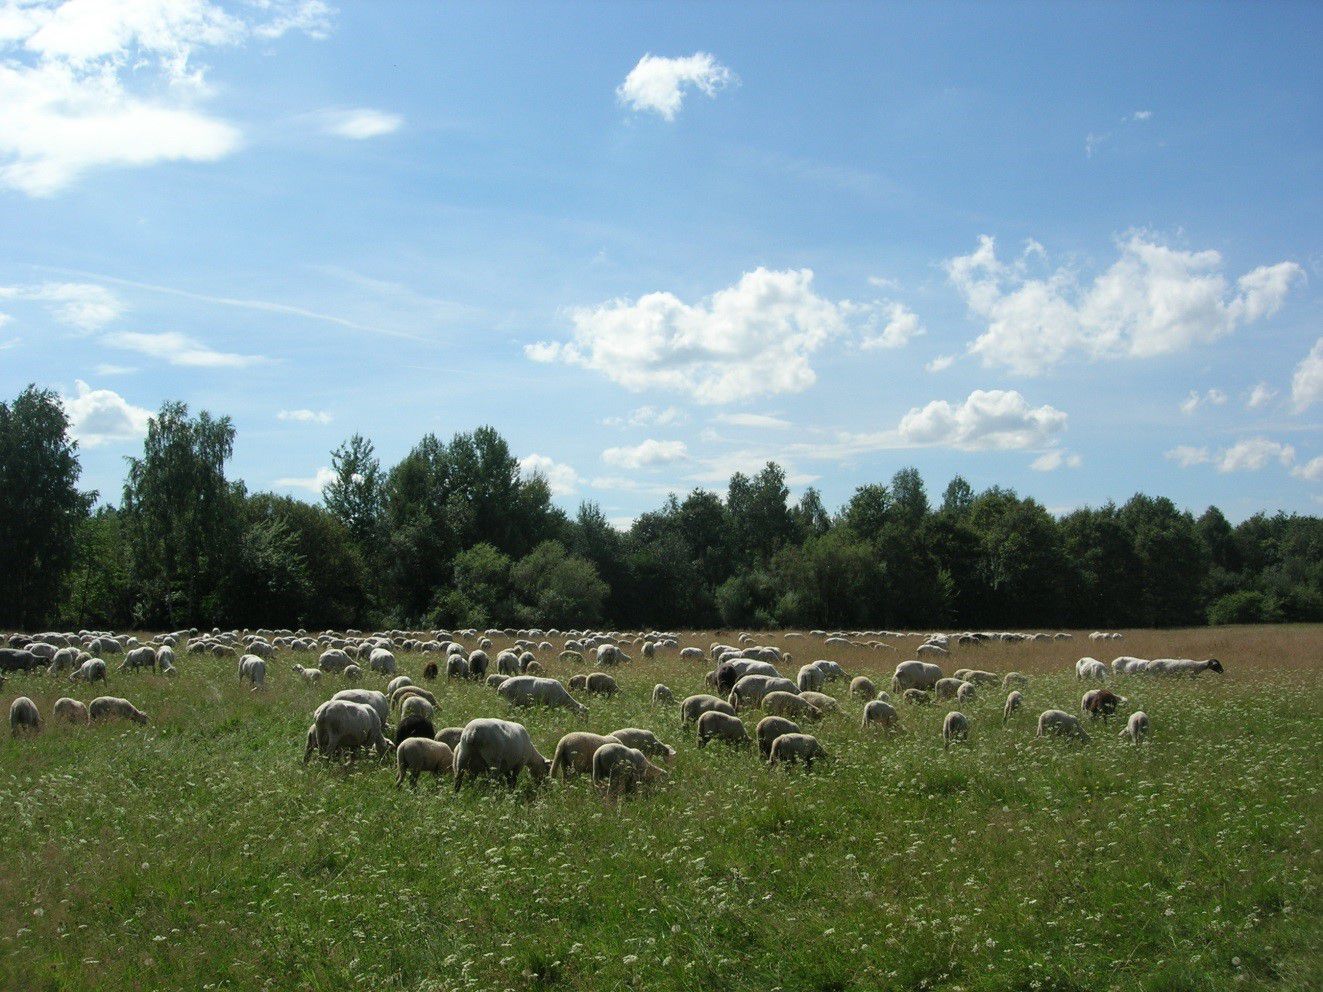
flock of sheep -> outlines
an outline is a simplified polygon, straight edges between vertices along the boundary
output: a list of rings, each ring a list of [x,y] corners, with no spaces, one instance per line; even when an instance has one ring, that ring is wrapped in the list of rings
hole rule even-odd
[[[802,764],[808,769],[829,754],[818,739],[801,728],[840,711],[840,702],[826,691],[832,683],[848,681],[848,694],[863,703],[861,731],[899,729],[897,703],[923,705],[938,700],[966,703],[996,686],[1007,691],[1001,721],[1006,725],[1022,706],[1028,675],[961,668],[946,676],[937,660],[949,656],[954,646],[990,641],[1066,640],[1070,634],[967,633],[925,635],[913,652],[920,657],[897,663],[887,692],[863,674],[852,678],[838,662],[824,659],[801,665],[792,681],[778,667],[793,664],[792,654],[741,633],[737,643],[681,648],[677,634],[523,630],[387,632],[219,631],[204,634],[191,630],[163,634],[148,643],[106,632],[10,634],[0,652],[0,687],[7,672],[66,676],[70,682],[105,682],[111,666],[99,655],[124,656],[114,671],[150,670],[168,676],[178,673],[176,652],[235,660],[239,682],[263,689],[269,664],[278,652],[318,653],[316,666],[291,665],[297,678],[316,686],[329,676],[357,683],[367,670],[390,679],[384,691],[353,686],[339,690],[315,709],[306,735],[304,765],[316,754],[327,760],[373,748],[382,758],[394,753],[397,786],[426,774],[453,777],[455,790],[475,776],[495,775],[513,786],[525,768],[533,779],[586,773],[614,799],[639,784],[663,778],[676,751],[647,729],[624,728],[602,735],[580,731],[563,735],[549,760],[537,749],[524,725],[507,719],[479,717],[460,727],[434,727],[436,695],[397,670],[396,651],[424,655],[423,682],[454,679],[483,681],[511,708],[535,705],[562,708],[586,719],[589,708],[573,694],[610,697],[621,691],[610,670],[635,661],[627,646],[646,660],[667,649],[711,669],[704,676],[710,691],[679,699],[662,683],[651,691],[654,708],[678,707],[681,727],[692,728],[698,748],[715,741],[742,748],[756,742],[767,765]],[[1224,670],[1218,660],[1120,658],[1108,665],[1087,656],[1074,665],[1078,680],[1107,683],[1119,676],[1188,676]],[[126,699],[100,695],[88,705],[64,696],[51,707],[53,720],[85,724],[113,718],[148,723],[148,716]],[[916,636],[890,631],[786,633],[785,637],[820,640],[824,647],[845,645],[895,651],[886,641]],[[1053,707],[1038,715],[1036,736],[1090,739],[1080,716]],[[1104,723],[1129,701],[1105,686],[1089,689],[1081,700],[1081,715]],[[19,695],[8,709],[12,734],[41,731],[43,719],[33,699]],[[551,637],[561,639],[560,662],[594,669],[563,682],[546,676],[535,652],[556,652]],[[972,719],[958,709],[945,714],[941,732],[944,748],[969,739]],[[1138,745],[1150,732],[1149,716],[1136,709],[1120,734]],[[489,655],[497,636],[513,638],[514,646]],[[761,712],[751,738],[741,713]],[[1095,631],[1091,641],[1117,640],[1119,634]]]

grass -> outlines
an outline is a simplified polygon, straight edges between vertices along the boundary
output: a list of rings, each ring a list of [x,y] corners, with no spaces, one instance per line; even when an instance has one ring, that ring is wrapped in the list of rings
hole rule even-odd
[[[903,734],[861,734],[856,700],[815,730],[835,759],[812,774],[765,770],[750,752],[696,748],[673,711],[650,708],[650,688],[660,680],[682,695],[702,689],[702,667],[669,653],[616,670],[621,696],[591,701],[587,724],[554,710],[517,714],[546,756],[567,730],[646,726],[680,749],[668,783],[609,808],[586,780],[535,787],[395,790],[392,769],[370,760],[351,768],[299,764],[311,710],[338,686],[304,687],[280,657],[262,694],[239,688],[232,663],[181,655],[179,678],[121,674],[96,691],[37,677],[12,676],[2,700],[30,694],[46,716],[58,695],[123,694],[152,715],[153,724],[63,728],[0,744],[0,989],[760,989],[1134,990],[1317,989],[1323,985],[1319,891],[1323,628],[1280,627],[1132,633],[1118,643],[1068,642],[958,649],[946,665],[1032,673],[1023,714],[1003,731],[997,691],[964,708],[974,721],[971,745],[942,753],[939,725],[947,707],[902,708]],[[1136,749],[1100,727],[1088,745],[1032,740],[1035,714],[1050,706],[1079,709],[1073,661],[1084,654],[1220,657],[1228,674],[1178,682],[1126,681],[1122,692],[1153,717],[1152,743]],[[507,710],[480,685],[441,684],[437,727]],[[882,682],[901,654],[775,639],[803,657],[831,657]],[[418,679],[424,659],[405,654],[401,668]],[[681,643],[707,646],[714,634],[687,634]],[[552,657],[550,675],[573,674]]]

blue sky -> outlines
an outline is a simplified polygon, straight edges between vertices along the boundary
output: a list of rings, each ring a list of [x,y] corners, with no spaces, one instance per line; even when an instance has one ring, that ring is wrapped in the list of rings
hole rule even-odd
[[[233,417],[239,434],[231,471],[249,484],[314,499],[332,447],[354,431],[370,436],[389,465],[422,436],[496,425],[530,469],[545,471],[567,510],[590,498],[622,524],[664,498],[777,460],[836,507],[858,486],[915,464],[937,494],[953,474],[1030,493],[1055,511],[1150,491],[1198,511],[1214,502],[1237,520],[1258,509],[1315,512],[1323,495],[1323,245],[1320,241],[1322,8],[1315,5],[491,5],[175,0],[0,0],[0,396],[34,381],[63,393],[82,441],[86,483],[114,502],[149,413],[171,398]]]

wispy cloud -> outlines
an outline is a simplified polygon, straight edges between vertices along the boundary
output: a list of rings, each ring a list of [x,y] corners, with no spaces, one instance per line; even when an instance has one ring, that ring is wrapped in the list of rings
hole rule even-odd
[[[329,134],[354,140],[364,140],[390,134],[398,130],[403,123],[403,116],[370,108],[354,108],[341,110],[327,110],[316,115],[322,130]]]
[[[277,420],[302,423],[314,423],[324,425],[331,423],[333,418],[329,411],[316,411],[304,408],[289,410],[283,409],[277,412]]]
[[[178,332],[145,333],[137,332],[116,332],[104,336],[103,342],[113,347],[134,351],[179,366],[213,368],[242,368],[264,363],[270,360],[262,356],[220,352],[196,340]]]

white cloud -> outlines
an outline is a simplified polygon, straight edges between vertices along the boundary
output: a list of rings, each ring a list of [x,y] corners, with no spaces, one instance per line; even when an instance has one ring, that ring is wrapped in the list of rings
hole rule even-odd
[[[300,409],[288,410],[282,409],[276,415],[278,420],[305,423],[330,424],[333,418],[329,411],[316,411],[309,409]]]
[[[240,147],[239,129],[198,109],[197,104],[209,95],[204,68],[193,63],[193,53],[202,48],[240,44],[251,35],[272,39],[293,28],[315,34],[330,12],[321,1],[261,0],[247,11],[270,16],[263,22],[229,13],[209,0],[12,0],[0,10],[0,183],[34,196],[52,195],[95,167],[142,166],[169,161],[216,161]]]
[[[1251,409],[1258,409],[1270,402],[1276,396],[1277,391],[1264,382],[1259,382],[1252,389],[1246,401],[1246,408]]]
[[[701,302],[689,305],[667,291],[647,294],[634,301],[618,300],[572,311],[572,340],[565,343],[538,343],[525,346],[526,357],[539,362],[559,361],[594,369],[631,391],[654,388],[689,394],[702,404],[722,404],[770,394],[802,392],[817,380],[809,358],[829,340],[853,330],[876,311],[875,305],[827,300],[813,291],[811,269],[774,271],[759,268]]]
[[[635,446],[613,447],[603,451],[602,460],[608,464],[622,468],[633,469],[670,464],[687,459],[688,455],[687,446],[683,441],[661,441],[654,439],[648,439]]]
[[[135,440],[145,435],[151,414],[149,410],[132,405],[116,392],[106,389],[92,389],[85,381],[77,380],[75,384],[76,396],[61,398],[71,424],[70,432],[85,447],[95,447],[108,442]]]
[[[336,480],[337,476],[334,470],[327,466],[323,466],[318,468],[312,477],[287,477],[276,479],[273,484],[277,488],[292,489],[304,489],[317,494],[321,494],[325,487]]]
[[[603,425],[611,427],[626,427],[673,426],[687,422],[687,414],[680,408],[673,406],[661,408],[649,405],[645,405],[634,409],[628,416],[604,418]]]
[[[1132,122],[1139,122],[1146,121],[1152,118],[1152,112],[1149,110],[1136,110],[1126,119]]]
[[[96,374],[105,376],[112,375],[120,375],[136,373],[139,370],[135,367],[106,363],[101,363],[96,366]]]
[[[1180,351],[1227,336],[1239,326],[1273,315],[1281,306],[1292,284],[1303,277],[1303,269],[1292,261],[1261,267],[1239,278],[1233,293],[1221,272],[1222,258],[1217,251],[1187,252],[1162,245],[1139,233],[1120,244],[1119,260],[1090,283],[1081,286],[1074,271],[1062,267],[1040,279],[1029,276],[1024,258],[1008,264],[998,259],[993,238],[983,235],[975,252],[947,260],[946,267],[951,280],[974,316],[987,320],[987,328],[968,348],[989,366],[1002,366],[1022,375],[1038,375],[1077,352],[1096,358],[1156,356]]]
[[[403,123],[403,118],[399,115],[368,108],[327,111],[320,115],[322,129],[327,133],[354,140],[363,140],[394,133]]]
[[[952,366],[958,358],[954,355],[939,355],[924,365],[925,370],[931,373],[938,373],[946,370]]]
[[[1078,454],[1066,452],[1060,449],[1052,449],[1042,454],[1030,464],[1030,468],[1036,471],[1045,472],[1054,471],[1063,467],[1072,468],[1079,468],[1082,464],[1082,458]]]
[[[1319,338],[1306,356],[1297,366],[1294,372],[1291,387],[1293,404],[1297,412],[1303,411],[1316,402],[1323,399],[1323,338]]]
[[[733,413],[731,414],[720,414],[713,418],[715,422],[736,427],[767,429],[787,429],[793,425],[788,421],[774,416],[748,413]]]
[[[18,337],[7,339],[0,341],[0,351],[3,351],[15,348],[20,344],[22,339]],[[4,322],[0,321],[0,325]]]
[[[534,453],[519,460],[521,473],[530,477],[535,474],[541,474],[546,480],[553,495],[570,495],[577,491],[580,481],[577,472],[569,465],[557,462],[549,457]]]
[[[269,360],[262,356],[220,352],[179,332],[144,333],[136,332],[116,332],[107,335],[102,339],[110,346],[138,352],[178,366],[218,368],[241,368],[263,363]]]
[[[1253,437],[1238,442],[1230,447],[1211,454],[1206,447],[1178,446],[1166,452],[1164,457],[1176,462],[1184,469],[1200,464],[1211,464],[1221,473],[1227,474],[1235,472],[1260,471],[1274,461],[1278,462],[1284,467],[1289,467],[1295,460],[1295,451],[1292,446],[1261,437]]]
[[[1191,390],[1184,401],[1179,405],[1182,412],[1188,415],[1193,413],[1201,404],[1216,405],[1223,405],[1227,402],[1228,396],[1223,390],[1216,388],[1211,388],[1201,395],[1197,390]]]
[[[1311,482],[1323,481],[1323,456],[1317,456],[1304,464],[1292,469],[1293,475]]]
[[[943,400],[932,401],[922,408],[912,408],[901,420],[897,431],[901,440],[916,445],[952,447],[963,450],[1016,450],[1043,447],[1053,443],[1066,426],[1067,414],[1048,405],[1031,408],[1019,392],[999,390],[974,390],[964,402],[956,404]]]
[[[687,57],[667,58],[645,54],[616,91],[619,102],[635,111],[653,111],[669,121],[673,121],[681,108],[687,89],[695,88],[709,97],[714,97],[717,91],[737,80],[732,72],[707,53],[699,52]]]
[[[50,282],[32,285],[0,286],[0,299],[32,300],[44,302],[52,315],[61,322],[82,331],[94,331],[119,317],[126,310],[123,302],[112,292],[100,285],[87,283],[65,283]]]
[[[1085,144],[1086,158],[1092,158],[1098,149],[1110,136],[1105,133],[1100,134],[1091,132],[1086,135]]]
[[[860,345],[865,349],[892,349],[902,347],[915,337],[927,333],[917,315],[903,304],[892,301],[883,308],[882,313],[886,321],[880,332],[873,333],[871,329],[877,321],[870,322],[870,329],[865,331]]]
[[[1208,448],[1185,445],[1181,445],[1165,452],[1164,457],[1175,462],[1182,468],[1188,468],[1198,464],[1203,464],[1209,462],[1211,458]]]

